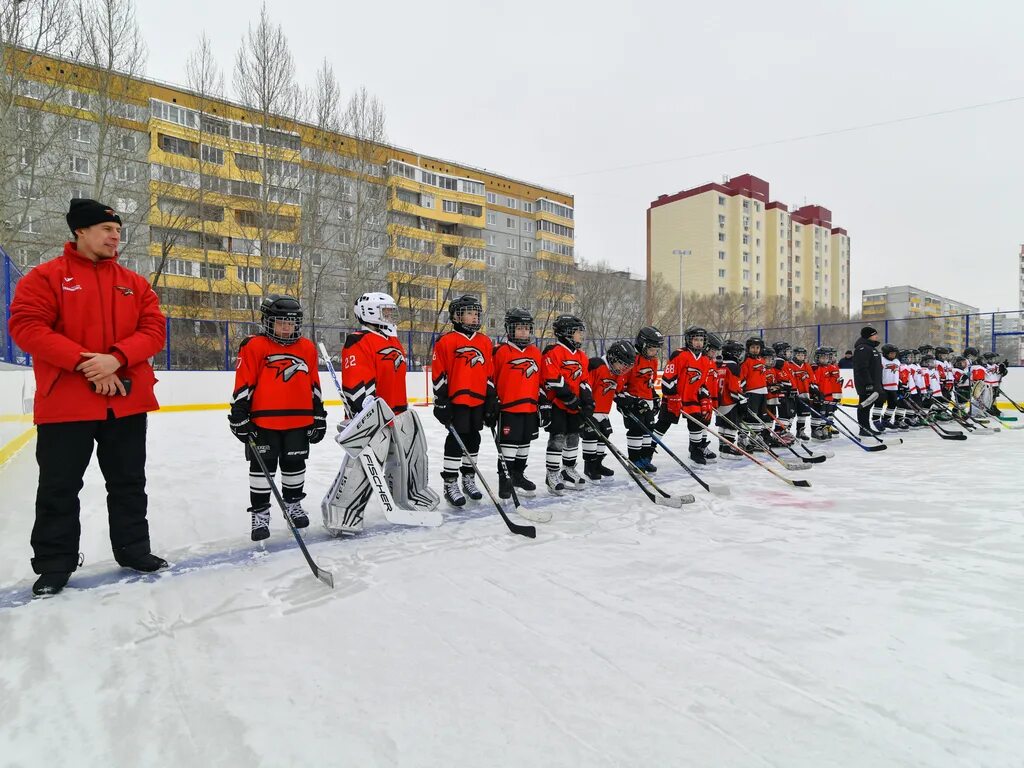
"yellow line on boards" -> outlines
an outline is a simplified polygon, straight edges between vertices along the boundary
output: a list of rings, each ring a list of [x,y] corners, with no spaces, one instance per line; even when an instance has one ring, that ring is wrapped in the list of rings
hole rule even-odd
[[[33,426],[4,445],[0,447],[0,467],[9,460],[35,436],[35,427]]]

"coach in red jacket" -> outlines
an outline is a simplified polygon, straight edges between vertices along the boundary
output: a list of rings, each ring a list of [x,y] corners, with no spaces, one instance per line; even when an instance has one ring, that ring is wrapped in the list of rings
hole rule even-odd
[[[167,566],[166,561],[150,553],[145,470],[147,412],[159,408],[153,392],[155,377],[149,360],[165,343],[165,320],[160,310],[158,297],[144,278],[116,262],[122,221],[112,209],[93,200],[73,199],[66,219],[76,241],[66,243],[62,256],[33,268],[19,281],[11,309],[9,332],[18,345],[32,356],[36,382],[34,421],[37,426],[36,456],[39,470],[35,523],[31,539],[34,554],[31,567],[40,576],[32,589],[36,595],[57,594],[79,564],[80,508],[78,497],[95,442],[98,461],[106,482],[111,544],[116,561],[123,566],[147,573]]]

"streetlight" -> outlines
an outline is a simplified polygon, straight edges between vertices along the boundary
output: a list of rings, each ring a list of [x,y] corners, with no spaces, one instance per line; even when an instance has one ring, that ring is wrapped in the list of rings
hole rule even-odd
[[[684,343],[683,339],[684,333],[683,308],[683,257],[692,254],[689,249],[685,250],[675,249],[672,254],[679,256],[679,303],[678,307],[679,319],[679,324],[680,346]]]

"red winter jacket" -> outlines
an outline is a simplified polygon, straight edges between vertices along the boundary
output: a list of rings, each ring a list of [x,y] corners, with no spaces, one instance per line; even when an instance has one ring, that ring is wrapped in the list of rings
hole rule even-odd
[[[35,424],[95,420],[104,420],[110,408],[117,418],[158,409],[153,389],[156,380],[149,359],[163,348],[166,328],[158,297],[144,277],[117,264],[116,259],[101,259],[97,264],[77,252],[74,242],[67,242],[62,256],[33,268],[18,282],[11,308],[9,331],[16,344],[33,357],[36,386],[34,417]],[[115,375],[132,382],[129,395],[104,396],[97,394],[82,372],[74,370],[83,361],[82,352],[112,353],[124,363]]]

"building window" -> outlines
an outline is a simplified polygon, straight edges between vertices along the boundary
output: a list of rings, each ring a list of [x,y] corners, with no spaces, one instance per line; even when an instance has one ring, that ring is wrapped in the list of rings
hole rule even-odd
[[[533,243],[527,239],[522,242],[522,250],[527,253],[533,252]]]
[[[73,90],[68,93],[69,94],[68,98],[70,106],[76,109],[87,110],[89,109],[90,98],[88,94]]]
[[[742,238],[742,242],[745,246],[749,244],[749,235],[747,234],[743,234]]]
[[[426,193],[421,193],[419,197],[419,206],[428,209],[433,209],[435,204],[435,199],[433,195]]]
[[[21,232],[32,234],[36,234],[40,232],[39,223],[38,219],[33,216],[25,216],[22,223]]]
[[[532,213],[533,211],[533,202],[524,202],[522,208],[523,212]]]
[[[507,247],[510,249],[515,249],[516,247],[516,242],[514,237],[508,237],[507,240]]]
[[[726,290],[725,287],[718,287],[718,295],[725,295]]]
[[[490,205],[496,204],[496,194],[492,192],[486,192],[486,200],[487,204],[492,204]]]
[[[724,227],[726,219],[725,215],[719,214],[718,217],[718,222],[720,227]]]
[[[114,175],[116,180],[124,182],[135,182],[137,179],[137,166],[133,163],[126,162],[120,163],[114,165]]]
[[[90,143],[92,138],[91,126],[84,124],[75,124],[71,126],[70,135],[72,140],[81,143]]]
[[[207,145],[201,145],[201,159],[205,162],[221,165],[224,164],[224,153],[223,149],[218,148]]]
[[[444,213],[458,213],[459,209],[459,205],[457,201],[446,200],[442,200],[443,208]]]
[[[743,296],[749,296],[750,290],[747,286],[742,289]]]
[[[39,199],[39,195],[37,190],[32,186],[31,179],[25,178],[18,178],[18,197],[24,199]]]
[[[720,195],[719,197],[718,195],[718,204],[724,206],[726,201],[725,197]]]
[[[518,202],[515,198],[507,197],[507,207],[514,210],[518,208]]]
[[[90,171],[90,163],[88,158],[73,156],[70,159],[70,169],[72,173],[83,175],[88,175]]]
[[[496,235],[492,233],[487,233],[487,244],[491,246],[496,246]]]
[[[238,280],[242,282],[257,283],[261,283],[261,269],[258,267],[243,267],[239,266],[237,269]]]
[[[725,233],[721,232],[718,233],[718,238],[719,242],[725,242],[726,238],[726,237]]]
[[[531,233],[533,230],[533,223],[529,221],[523,220],[522,224],[523,232],[527,233]]]
[[[514,219],[510,217],[506,217],[506,227],[509,229],[515,229],[516,227]]]
[[[724,269],[720,269],[719,268],[718,273],[719,278],[725,278],[726,276],[726,270]]]
[[[496,215],[493,213],[487,213],[487,217],[486,220],[488,225],[496,225]]]
[[[745,281],[749,281],[750,277],[750,271],[748,270],[743,270],[742,273],[742,279]]]
[[[750,200],[748,199],[744,199],[742,205],[742,206],[745,211],[749,211],[750,207]]]
[[[718,255],[719,260],[725,260],[726,258],[726,252],[724,251],[720,251],[719,250]]]
[[[219,280],[225,279],[226,275],[226,269],[225,265],[219,264],[208,264],[204,262],[199,262],[199,276],[204,279]]]
[[[118,148],[123,151],[134,152],[137,148],[137,138],[131,134],[122,134],[118,140]]]
[[[742,255],[742,261],[745,263],[749,263],[750,259],[750,255],[748,251],[744,251]]]
[[[795,278],[799,279],[801,276],[801,272],[798,270],[796,270],[794,274],[795,274]]]

